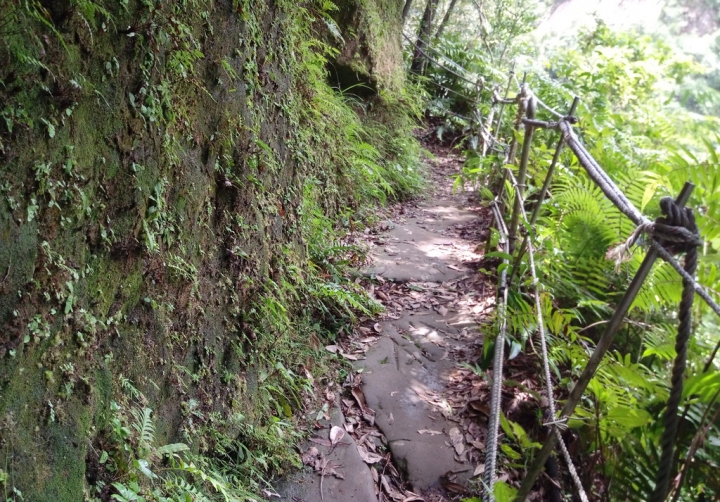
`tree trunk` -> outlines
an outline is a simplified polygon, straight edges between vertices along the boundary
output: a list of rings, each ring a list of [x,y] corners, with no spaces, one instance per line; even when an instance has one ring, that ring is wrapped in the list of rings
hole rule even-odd
[[[459,0],[452,0],[435,34],[434,40],[441,37],[449,21],[453,11],[458,1]]]
[[[439,0],[428,0],[423,16],[420,23],[416,45],[411,66],[411,72],[422,75],[426,65],[426,59],[423,53],[430,39],[430,35],[434,18],[438,8]]]
[[[406,20],[408,14],[413,2],[413,0],[406,0],[404,6],[402,13],[402,19],[403,25]]]

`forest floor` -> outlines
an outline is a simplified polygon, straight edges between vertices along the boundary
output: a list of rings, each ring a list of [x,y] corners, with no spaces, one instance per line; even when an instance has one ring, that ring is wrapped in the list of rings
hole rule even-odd
[[[325,398],[334,402],[329,418],[302,449],[306,470],[280,484],[278,491],[286,501],[305,502],[445,501],[469,497],[479,492],[483,470],[490,395],[487,376],[476,366],[482,358],[483,332],[492,320],[495,303],[495,278],[480,272],[484,245],[491,221],[491,211],[479,203],[474,191],[453,190],[453,175],[458,173],[463,159],[449,150],[437,148],[430,163],[431,188],[424,198],[388,207],[380,222],[361,237],[369,251],[371,265],[363,271],[367,290],[386,307],[383,314],[359,327],[354,334],[326,348],[352,361],[354,371],[339,389]],[[527,415],[527,394],[517,389],[505,389],[503,403],[507,415]],[[535,369],[520,356],[508,363],[508,372],[533,387]],[[514,479],[516,472],[499,472],[499,479]]]

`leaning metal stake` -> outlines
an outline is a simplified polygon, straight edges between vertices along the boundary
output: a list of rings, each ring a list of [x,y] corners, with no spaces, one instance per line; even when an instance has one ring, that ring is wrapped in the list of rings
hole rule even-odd
[[[530,228],[533,228],[539,216],[541,208],[553,177],[555,168],[564,146],[564,139],[561,134],[551,163],[548,169],[544,183],[538,195],[538,199],[533,210],[529,223]],[[511,286],[523,256],[526,250],[530,234],[526,233],[520,248],[514,261],[513,266],[510,271],[510,275],[508,279],[508,285]],[[568,113],[568,117],[574,116],[577,106],[579,103],[579,99],[576,95],[573,100],[572,104]]]

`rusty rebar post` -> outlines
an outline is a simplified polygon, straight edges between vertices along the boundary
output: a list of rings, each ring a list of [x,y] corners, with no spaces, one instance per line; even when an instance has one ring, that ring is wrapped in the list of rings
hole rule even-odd
[[[500,129],[501,127],[505,104],[501,103],[498,115],[497,126],[496,124],[494,135],[495,137],[500,138]],[[516,63],[513,61],[508,77],[508,83],[506,89],[504,98],[507,99],[509,94],[513,79],[514,75],[515,75],[514,71]],[[488,133],[493,134],[492,128],[490,128]]]
[[[564,140],[562,134],[558,141],[555,152],[547,173],[542,187],[538,195],[538,199],[533,209],[529,222],[530,227],[533,227],[539,217],[540,211],[551,182],[554,175],[554,171],[564,146]],[[508,281],[508,285],[511,285],[523,256],[526,250],[530,235],[526,234],[513,264]],[[575,114],[579,101],[579,97],[574,97],[573,101],[569,110],[567,116],[571,118]]]
[[[527,169],[534,128],[532,125],[526,124],[520,163],[517,179],[517,193],[514,199],[514,203],[509,230],[509,253],[513,254],[518,237],[517,234],[524,191],[527,174]],[[525,116],[530,119],[534,119],[537,104],[535,99],[527,84],[524,84],[523,91],[525,102]]]

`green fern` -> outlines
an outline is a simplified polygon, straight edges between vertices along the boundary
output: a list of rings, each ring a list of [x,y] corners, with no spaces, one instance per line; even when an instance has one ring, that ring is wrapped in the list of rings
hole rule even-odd
[[[144,408],[140,409],[134,409],[130,411],[135,421],[131,425],[138,435],[138,445],[137,454],[140,459],[146,459],[151,453],[154,441],[155,428],[151,417],[152,411],[150,408]]]

